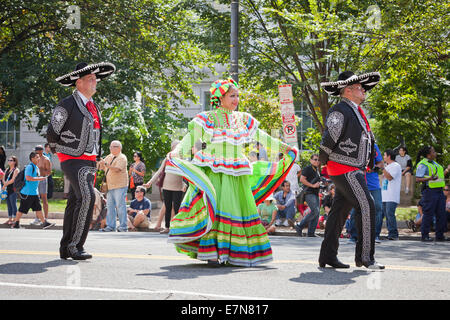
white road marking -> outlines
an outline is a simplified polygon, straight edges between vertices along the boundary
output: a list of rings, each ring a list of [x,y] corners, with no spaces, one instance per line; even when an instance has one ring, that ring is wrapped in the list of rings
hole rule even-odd
[[[16,287],[38,289],[49,289],[83,291],[92,291],[112,293],[120,293],[143,294],[181,294],[214,298],[221,299],[240,300],[238,299],[247,300],[279,300],[265,297],[254,297],[240,296],[224,295],[205,293],[185,291],[173,290],[155,290],[133,289],[110,288],[90,287],[64,286],[46,285],[27,284],[21,283],[16,283],[0,282],[0,286],[12,287]]]

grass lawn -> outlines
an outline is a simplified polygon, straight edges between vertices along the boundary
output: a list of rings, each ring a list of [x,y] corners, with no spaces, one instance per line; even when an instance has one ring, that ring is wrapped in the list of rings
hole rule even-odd
[[[416,205],[411,207],[397,207],[396,212],[396,217],[398,221],[402,221],[407,220],[414,219],[418,211]],[[64,212],[66,205],[67,200],[59,199],[49,199],[49,212]],[[0,206],[0,211],[7,211],[7,206],[5,201],[1,201]],[[298,218],[299,213],[297,212],[295,218]],[[323,214],[323,208],[321,208],[321,214]],[[19,207],[19,200],[17,204]]]
[[[64,212],[66,205],[67,200],[59,199],[50,199],[49,202],[49,212]],[[7,211],[7,208],[6,201],[2,201],[0,205],[0,211]],[[17,207],[19,207],[19,201],[17,201]]]
[[[418,210],[416,206],[412,206],[410,207],[397,207],[396,212],[396,217],[398,221],[404,221],[412,219],[414,220],[418,212]],[[320,215],[324,215],[324,211],[323,207],[321,207],[320,211]],[[300,213],[298,211],[295,216],[295,220],[299,217]]]
[[[414,220],[418,212],[417,206],[414,206],[410,207],[397,207],[396,212],[396,217],[398,221],[404,221],[412,219]]]

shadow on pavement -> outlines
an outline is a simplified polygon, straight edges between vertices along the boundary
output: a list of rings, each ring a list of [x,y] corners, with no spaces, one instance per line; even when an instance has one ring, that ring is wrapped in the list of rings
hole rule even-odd
[[[356,282],[354,279],[358,277],[368,275],[368,272],[365,270],[353,270],[351,273],[343,271],[338,271],[333,268],[317,268],[320,270],[317,272],[309,272],[301,273],[298,278],[292,278],[288,280],[295,282],[302,283],[325,285],[346,285],[351,284]]]
[[[262,266],[254,267],[246,268],[248,267],[233,266],[229,265],[221,267],[215,268],[209,266],[205,263],[200,263],[180,265],[167,266],[160,268],[165,271],[154,273],[135,274],[138,276],[153,276],[164,277],[168,279],[176,280],[191,279],[207,276],[211,276],[224,275],[237,272],[244,272],[267,271],[272,270],[277,268]]]
[[[58,259],[56,260],[50,261],[42,263],[9,263],[0,265],[0,274],[35,274],[47,272],[48,268],[57,267],[63,265],[73,265],[79,263],[71,260],[64,260]]]

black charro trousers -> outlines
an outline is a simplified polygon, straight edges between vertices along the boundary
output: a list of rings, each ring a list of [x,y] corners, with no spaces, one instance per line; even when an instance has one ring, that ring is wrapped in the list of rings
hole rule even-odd
[[[336,187],[333,201],[326,224],[324,238],[321,247],[319,262],[333,261],[337,258],[339,243],[339,238],[348,216],[353,207],[356,212],[355,217],[356,227],[358,231],[358,238],[355,251],[355,261],[362,262],[369,262],[374,261],[375,243],[375,208],[374,201],[368,189],[365,177],[365,172],[358,170],[341,175],[330,177]]]
[[[67,203],[64,215],[63,228],[63,235],[60,244],[60,251],[65,250],[72,255],[80,251],[84,250],[83,246],[86,240],[88,234],[90,223],[92,219],[93,209],[95,201],[94,184],[94,176],[96,172],[96,162],[87,160],[72,159],[61,162],[61,169],[70,182],[70,186]]]

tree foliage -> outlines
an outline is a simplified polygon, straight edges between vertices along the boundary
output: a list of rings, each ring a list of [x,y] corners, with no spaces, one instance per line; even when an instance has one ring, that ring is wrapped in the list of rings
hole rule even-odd
[[[372,68],[381,68],[383,79],[370,97],[369,102],[372,116],[376,119],[374,129],[381,148],[392,148],[404,142],[414,160],[418,150],[425,145],[433,145],[438,152],[439,160],[446,164],[450,162],[450,156],[448,148],[450,128],[449,123],[450,71],[448,29],[450,18],[448,11],[448,4],[434,1],[422,0],[407,6],[405,1],[385,1],[382,9],[383,29],[385,33],[384,43],[369,54]]]
[[[162,127],[169,136],[171,128],[177,124],[176,109],[184,106],[187,99],[196,102],[198,98],[192,90],[192,85],[204,76],[205,67],[212,67],[213,59],[206,47],[190,36],[200,29],[201,19],[196,12],[187,9],[184,0],[108,0],[74,1],[70,4],[79,7],[80,28],[72,28],[78,15],[69,10],[69,2],[61,1],[44,1],[5,0],[0,3],[0,70],[0,98],[1,116],[4,120],[14,113],[21,120],[30,121],[33,116],[38,116],[38,131],[47,124],[53,108],[60,99],[70,94],[72,89],[60,86],[54,79],[73,70],[77,63],[83,61],[90,63],[109,61],[117,66],[116,74],[99,83],[94,99],[100,106],[105,107],[105,137],[110,138],[114,137],[136,143],[127,146],[138,150],[138,143],[149,142],[149,146],[155,147],[157,152],[161,152],[158,142],[167,147],[166,139]],[[139,91],[146,103],[137,109],[134,98]]]

